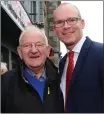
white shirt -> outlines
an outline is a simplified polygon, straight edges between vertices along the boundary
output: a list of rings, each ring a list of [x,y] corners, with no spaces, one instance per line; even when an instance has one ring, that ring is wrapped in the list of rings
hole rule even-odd
[[[64,107],[65,105],[65,100],[66,86],[66,76],[68,64],[69,60],[68,62],[68,55],[67,58],[64,68],[61,80],[60,87],[63,93],[64,101]],[[77,44],[72,50],[74,53],[74,67],[75,67],[77,59],[78,59],[79,54],[84,42],[84,41],[87,39],[83,36],[79,42]]]

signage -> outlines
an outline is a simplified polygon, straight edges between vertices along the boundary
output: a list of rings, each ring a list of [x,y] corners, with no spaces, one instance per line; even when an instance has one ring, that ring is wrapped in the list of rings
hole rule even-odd
[[[20,2],[21,1],[1,1],[1,4],[5,10],[10,14],[8,15],[12,15],[12,16],[15,20],[17,23],[18,24],[19,22],[20,26],[22,26],[24,28],[27,26],[32,24],[26,12]]]

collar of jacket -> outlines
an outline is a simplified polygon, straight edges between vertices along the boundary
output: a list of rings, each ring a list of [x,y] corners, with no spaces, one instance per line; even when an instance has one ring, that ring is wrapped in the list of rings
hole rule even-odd
[[[45,63],[46,73],[46,80],[48,80],[49,85],[54,81],[56,81],[54,80],[60,81],[58,71],[58,69],[54,64],[48,57]],[[26,66],[24,62],[20,60],[21,61],[20,64],[21,62],[20,66],[19,66],[22,78],[27,82],[24,77],[24,72],[23,74],[24,69]]]

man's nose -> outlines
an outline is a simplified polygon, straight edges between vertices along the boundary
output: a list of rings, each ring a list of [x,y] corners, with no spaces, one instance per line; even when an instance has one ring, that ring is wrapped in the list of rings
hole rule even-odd
[[[69,25],[67,21],[65,21],[64,24],[64,28],[66,29],[71,27],[70,23]]]
[[[38,50],[35,45],[34,42],[31,46],[31,52],[37,52]]]

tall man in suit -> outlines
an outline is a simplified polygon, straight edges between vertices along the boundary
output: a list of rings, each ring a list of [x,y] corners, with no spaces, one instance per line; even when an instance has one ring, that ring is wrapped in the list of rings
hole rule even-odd
[[[58,8],[57,7],[53,13],[54,23],[54,29],[58,37],[66,46],[68,50],[68,52],[61,60],[59,64],[59,68],[61,79],[61,83],[60,85],[63,93],[65,110],[66,112],[77,113],[97,113],[104,112],[104,108],[103,85],[104,70],[103,57],[103,44],[96,42],[93,41],[89,38],[84,36],[83,32],[84,26],[85,28],[85,23],[81,16],[80,12],[77,7],[71,4],[67,3],[61,3]],[[68,54],[72,52],[71,56]],[[70,68],[67,67],[71,66],[70,67]]]

